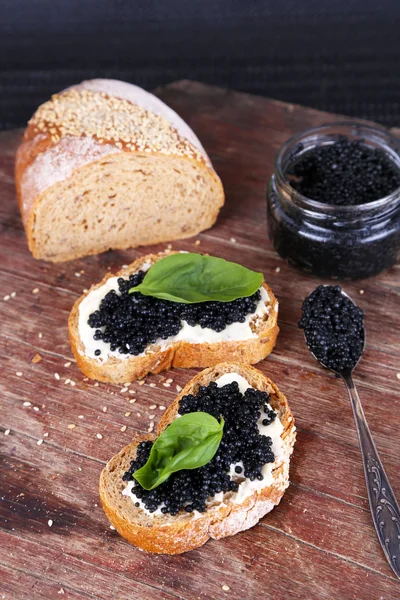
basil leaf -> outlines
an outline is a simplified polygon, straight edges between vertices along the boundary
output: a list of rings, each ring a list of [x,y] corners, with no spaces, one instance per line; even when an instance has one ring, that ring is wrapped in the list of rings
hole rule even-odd
[[[230,302],[239,298],[250,296],[256,292],[262,284],[264,275],[232,262],[220,258],[193,253],[176,253],[168,256],[155,263],[146,274],[141,284],[129,290],[130,293],[139,292],[144,295],[182,303],[196,303],[210,301]]]
[[[144,489],[149,490],[156,488],[167,479],[173,473],[181,470],[198,468],[210,462],[216,453],[222,438],[224,423],[222,416],[219,423],[211,414],[203,412],[194,412],[182,416],[173,421],[154,442],[148,459],[145,465],[136,471],[133,476]]]

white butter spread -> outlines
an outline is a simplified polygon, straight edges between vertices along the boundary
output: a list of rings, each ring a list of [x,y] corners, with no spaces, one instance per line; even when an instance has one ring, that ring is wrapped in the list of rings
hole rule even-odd
[[[260,287],[261,297],[254,313],[249,313],[243,323],[233,323],[229,325],[221,332],[217,332],[209,328],[203,328],[199,325],[192,326],[182,319],[182,327],[176,336],[169,336],[166,340],[158,339],[154,345],[148,347],[145,352],[137,356],[143,356],[148,353],[163,350],[175,342],[182,341],[193,343],[213,343],[223,341],[236,341],[257,338],[257,334],[252,330],[251,325],[267,315],[271,307],[267,304],[269,296],[266,290]],[[89,316],[94,312],[99,309],[101,301],[109,291],[114,290],[119,294],[118,287],[118,277],[110,277],[103,285],[89,293],[80,303],[78,324],[79,336],[84,349],[82,354],[96,360],[103,362],[112,356],[116,357],[122,360],[133,356],[129,354],[120,354],[118,350],[111,351],[110,344],[100,340],[93,340],[95,329],[88,325]],[[150,268],[151,264],[146,262],[140,269],[146,271]],[[100,357],[95,355],[96,349],[101,351]]]
[[[251,481],[245,478],[243,474],[237,474],[234,467],[239,466],[243,468],[242,462],[230,465],[229,476],[239,483],[239,487],[238,491],[229,496],[229,501],[233,503],[240,504],[255,491],[267,487],[273,483],[273,478],[272,471],[283,461],[284,457],[283,442],[281,436],[284,428],[277,414],[275,421],[266,426],[262,424],[262,420],[267,416],[262,411],[258,424],[258,428],[261,434],[270,437],[272,441],[271,447],[275,457],[275,461],[264,465],[261,472],[263,476],[263,480],[257,480]],[[247,389],[251,387],[247,380],[242,376],[236,373],[226,373],[215,381],[220,388],[236,380],[238,384],[240,393],[244,394]],[[158,516],[163,514],[161,511],[162,505],[152,513],[147,510],[141,500],[132,491],[135,482],[131,480],[121,494],[128,496],[149,516]],[[214,496],[209,498],[206,503],[208,507],[223,505],[224,493],[220,492]],[[190,515],[195,519],[201,517],[202,513],[195,511]],[[268,403],[268,408],[272,408]]]

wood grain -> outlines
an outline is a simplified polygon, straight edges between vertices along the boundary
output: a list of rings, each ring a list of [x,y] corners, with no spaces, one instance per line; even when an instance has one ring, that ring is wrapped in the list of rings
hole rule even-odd
[[[159,95],[188,121],[204,143],[225,186],[227,202],[215,227],[194,239],[172,244],[174,248],[205,251],[262,270],[280,301],[280,334],[274,354],[258,365],[288,396],[299,430],[291,471],[292,484],[280,505],[255,528],[219,542],[212,541],[196,551],[177,557],[151,556],[135,550],[110,529],[99,505],[97,486],[100,471],[104,463],[136,434],[146,432],[152,414],[158,419],[176,395],[176,385],[182,387],[196,372],[177,370],[146,378],[144,385],[133,383],[126,392],[122,387],[85,381],[73,362],[67,336],[67,317],[75,299],[109,269],[114,271],[143,253],[162,250],[166,245],[106,254],[55,266],[30,258],[15,200],[12,166],[21,131],[0,133],[0,262],[1,472],[0,592],[8,600],[60,598],[201,600],[231,598],[392,600],[400,597],[400,587],[387,564],[374,533],[367,500],[360,455],[351,411],[342,383],[317,365],[306,349],[297,323],[303,298],[321,281],[290,269],[273,251],[266,235],[265,193],[277,150],[290,135],[304,128],[343,117],[189,82],[179,82],[157,91]],[[399,460],[400,380],[400,328],[399,323],[400,269],[399,265],[375,278],[344,285],[366,313],[368,347],[355,377],[371,429],[396,493],[400,496]],[[163,385],[167,377],[174,378],[170,388]],[[16,291],[14,299],[1,300]],[[39,353],[39,362],[31,361]]]

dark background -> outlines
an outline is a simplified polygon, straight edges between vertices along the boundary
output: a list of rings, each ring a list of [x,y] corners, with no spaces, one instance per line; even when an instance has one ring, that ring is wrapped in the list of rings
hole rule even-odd
[[[133,82],[148,89],[182,78],[189,78],[327,110],[376,120],[387,125],[400,125],[400,0],[146,0],[0,0],[0,129],[24,125],[37,106],[55,92],[82,79],[96,77],[111,77]]]

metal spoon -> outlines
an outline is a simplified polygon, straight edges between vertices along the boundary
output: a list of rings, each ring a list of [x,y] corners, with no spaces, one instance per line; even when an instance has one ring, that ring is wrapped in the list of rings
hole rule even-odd
[[[369,429],[359,397],[352,376],[353,371],[361,360],[362,354],[353,368],[346,368],[341,371],[337,371],[322,363],[314,354],[308,344],[306,339],[306,343],[314,357],[323,366],[343,377],[350,399],[359,440],[363,463],[370,508],[377,535],[386,557],[394,573],[400,580],[400,509],[384,469]],[[364,328],[363,353],[365,348],[366,338]],[[346,296],[355,304],[353,300],[342,291],[341,293]]]

